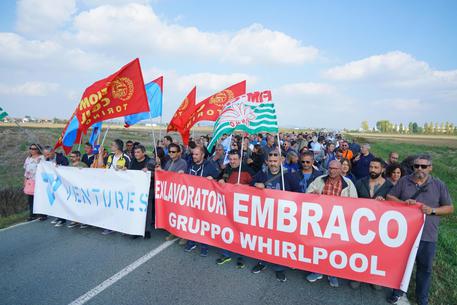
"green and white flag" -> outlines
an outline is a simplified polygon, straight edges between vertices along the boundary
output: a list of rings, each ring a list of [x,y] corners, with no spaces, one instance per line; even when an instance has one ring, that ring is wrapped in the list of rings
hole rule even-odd
[[[7,117],[8,115],[8,113],[6,111],[5,112],[1,106],[0,108],[0,121]]]
[[[237,130],[245,131],[246,133],[253,134],[263,132],[278,133],[278,126],[276,112],[272,98],[271,91],[265,91],[261,92],[253,92],[242,95],[236,98],[227,104],[222,111],[214,126],[213,137],[208,146],[208,150],[211,150],[218,140],[223,134],[230,134]]]

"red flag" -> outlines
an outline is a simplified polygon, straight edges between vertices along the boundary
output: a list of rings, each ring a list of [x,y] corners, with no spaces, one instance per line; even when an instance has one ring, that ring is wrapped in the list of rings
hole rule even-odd
[[[204,121],[216,121],[224,107],[227,102],[238,96],[242,95],[246,93],[246,81],[242,81],[223,90],[209,97],[201,102],[197,104],[196,109],[190,113],[189,119],[185,121],[185,129],[190,130],[197,122]]]
[[[76,116],[80,124],[79,129],[85,133],[92,124],[114,118],[142,112],[149,112],[149,106],[145,90],[139,59],[137,58],[120,69],[120,70],[104,79],[97,81],[86,89],[76,110]]]
[[[182,136],[182,131],[184,126],[189,119],[193,112],[196,106],[196,87],[194,87],[189,93],[176,111],[174,115],[167,128],[167,132],[174,131],[179,131]]]

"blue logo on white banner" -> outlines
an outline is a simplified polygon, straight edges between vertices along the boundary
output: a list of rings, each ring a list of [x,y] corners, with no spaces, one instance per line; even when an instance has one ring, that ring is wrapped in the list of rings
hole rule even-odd
[[[54,204],[55,198],[55,193],[57,190],[62,184],[62,182],[59,176],[55,176],[54,174],[45,172],[41,174],[43,181],[47,184],[47,188],[46,189],[48,197],[49,203],[52,206]]]
[[[145,229],[148,200],[151,177],[149,172],[137,171],[119,171],[104,169],[81,169],[72,167],[56,166],[50,162],[40,162],[37,172],[37,176],[34,199],[34,213],[48,215],[134,235],[143,235]]]

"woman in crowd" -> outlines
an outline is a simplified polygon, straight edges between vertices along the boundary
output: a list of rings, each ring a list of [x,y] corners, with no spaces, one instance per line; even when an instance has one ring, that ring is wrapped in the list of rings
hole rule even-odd
[[[389,165],[388,165],[386,169],[386,179],[389,180],[394,186],[399,180],[399,179],[405,175],[404,171],[402,167],[399,163],[393,163]]]
[[[345,158],[343,158],[339,161],[342,165],[341,169],[342,171],[342,175],[347,178],[349,178],[354,184],[355,182],[355,178],[353,174],[351,172],[352,167],[351,166],[351,161]]]
[[[34,190],[35,188],[35,179],[37,168],[39,163],[46,160],[42,154],[42,147],[38,144],[31,144],[29,148],[29,154],[25,161],[24,166],[25,171],[24,178],[24,192],[27,196],[29,208],[29,214],[28,221],[34,220],[38,216],[33,213]],[[47,216],[42,215],[38,218],[43,221],[47,219]]]

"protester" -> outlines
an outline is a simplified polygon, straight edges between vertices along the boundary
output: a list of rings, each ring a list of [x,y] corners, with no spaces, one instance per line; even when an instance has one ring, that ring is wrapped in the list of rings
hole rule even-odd
[[[299,165],[298,158],[299,160],[297,153],[293,150],[289,150],[289,151],[286,156],[286,160],[284,164],[284,169],[289,172],[297,172],[299,169]]]
[[[325,153],[321,168],[326,171],[327,169],[328,171],[328,166],[330,162],[331,161],[336,159],[335,144],[331,142],[328,142],[326,146]],[[341,154],[342,156],[342,153]]]
[[[342,153],[342,157],[349,160],[352,160],[353,156],[353,152],[349,149],[349,145],[347,141],[343,140],[341,145]]]
[[[328,175],[323,175],[316,178],[309,186],[306,193],[320,194],[325,195],[347,197],[357,198],[357,192],[354,185],[351,180],[347,178],[342,176],[342,163],[334,160],[329,163],[329,171]],[[319,273],[309,273],[306,278],[309,282],[314,282],[323,278],[323,275]],[[338,278],[332,276],[328,276],[329,283],[331,287],[339,287],[339,283]]]
[[[280,155],[278,150],[272,150],[268,155],[266,172],[262,171],[258,172],[253,178],[251,185],[261,189],[270,189],[283,190],[295,192],[299,192],[299,186],[297,180],[292,173],[284,173],[284,185],[282,181]],[[285,282],[287,279],[285,272],[285,267],[273,264],[273,270],[275,271],[276,279],[281,282]],[[252,268],[251,272],[257,274],[266,268],[266,263],[260,261]]]
[[[50,146],[45,146],[43,150],[43,155],[45,156],[45,160],[53,163],[54,165],[59,166],[68,166],[69,162],[67,158],[61,153],[55,152],[55,150]],[[50,222],[56,226],[54,227],[59,227],[63,226],[66,222],[66,220],[62,218],[56,218]]]
[[[339,161],[342,165],[342,176],[347,178],[351,180],[354,184],[356,180],[354,176],[351,172],[351,164],[350,160],[343,158]]]
[[[361,152],[355,156],[352,160],[352,172],[355,177],[356,180],[366,177],[369,175],[369,170],[370,162],[374,159],[374,155],[370,153],[370,145],[368,144],[363,144],[361,147]]]
[[[218,171],[219,173],[222,172],[225,167],[224,160],[225,162],[225,153],[224,146],[220,144],[218,144],[215,146],[215,150],[213,155],[210,159],[210,160]]]
[[[129,168],[131,170],[140,170],[146,172],[153,170],[156,164],[154,160],[149,157],[146,153],[146,149],[143,145],[139,144],[134,149],[134,157],[131,162]],[[151,237],[151,233],[154,228],[155,218],[154,195],[154,182],[153,171],[151,174],[151,180],[149,190],[148,203],[146,215],[145,235],[144,236],[145,239],[149,239]],[[134,239],[140,236],[135,235],[131,237]],[[152,165],[149,164],[152,163]]]
[[[134,150],[133,152],[134,144],[132,140],[128,140],[126,143],[126,149],[124,150],[124,154],[126,154],[132,161],[134,157]]]
[[[399,161],[399,154],[396,152],[390,152],[388,156],[387,165],[388,165],[392,164],[400,162]]]
[[[261,170],[265,160],[264,159],[264,152],[263,152],[260,144],[255,144],[251,155],[251,158],[248,158],[246,162],[252,169],[252,170],[256,173]]]
[[[81,161],[85,163],[88,166],[86,167],[91,167],[92,163],[94,162],[95,156],[93,153],[93,147],[91,143],[87,142],[86,142],[84,146],[84,150],[85,152],[82,157]]]
[[[212,163],[208,160],[204,160],[205,150],[200,146],[196,146],[192,151],[192,161],[188,169],[188,174],[195,176],[206,177],[209,179],[217,179],[219,174],[217,170]],[[197,247],[197,243],[189,240],[186,245],[184,252],[190,252]],[[205,257],[208,255],[208,246],[204,244],[200,244],[200,256]]]
[[[388,165],[386,169],[385,174],[386,179],[390,181],[395,186],[400,179],[400,178],[404,176],[404,172],[402,166],[398,163],[392,163]]]
[[[69,164],[69,162],[67,158],[61,153],[56,152],[51,146],[45,146],[43,150],[43,154],[47,162],[48,161],[49,161],[59,166],[68,166]]]
[[[87,164],[81,161],[81,154],[79,151],[75,150],[70,153],[70,162],[69,166],[71,167],[80,168],[86,168],[88,167]],[[84,229],[85,227],[85,225],[83,225],[75,221],[71,221],[69,225],[66,227],[71,228],[78,226],[78,225],[81,226],[82,225]]]
[[[266,137],[266,141],[265,145],[262,146],[262,150],[264,154],[264,160],[267,161],[268,159],[269,153],[274,150],[278,150],[276,148],[275,139],[273,135],[269,134],[268,133]]]
[[[167,135],[166,136],[165,135],[163,139],[162,143],[163,141],[164,154],[167,155],[168,155],[168,147],[172,142],[173,144],[173,140],[171,136]]]
[[[315,179],[323,174],[320,170],[317,169],[313,166],[314,162],[314,153],[310,151],[307,151],[301,155],[300,162],[300,169],[297,173],[297,178],[299,182],[300,192],[306,193],[308,187]]]
[[[426,216],[421,238],[416,256],[416,289],[415,294],[418,305],[428,305],[428,296],[431,283],[433,261],[434,259],[438,237],[438,229],[440,220],[440,216],[451,215],[454,210],[449,192],[447,186],[440,180],[431,175],[433,168],[432,159],[430,155],[422,154],[416,157],[414,161],[414,173],[401,178],[387,196],[387,200],[401,202],[409,205],[413,205],[420,202],[422,211]],[[404,292],[395,289],[392,294],[387,300],[390,304],[396,304]]]
[[[39,163],[46,160],[42,154],[42,147],[38,144],[34,143],[29,146],[29,154],[24,163],[24,171],[25,169],[24,178],[24,192],[27,196],[27,198],[29,209],[29,216],[26,221],[32,221],[38,216],[33,213],[34,190],[35,188],[35,180],[37,169]],[[39,220],[43,221],[47,219],[46,215],[39,216]]]
[[[225,184],[223,183],[237,184],[239,179],[239,184],[249,185],[252,180],[253,172],[251,168],[244,163],[241,162],[239,152],[236,150],[231,150],[228,155],[229,159],[229,166],[225,168],[218,183]],[[231,261],[232,252],[224,249],[221,251],[221,255],[216,261],[217,264],[220,265]],[[236,266],[239,270],[245,267],[244,261],[242,256],[238,254]],[[239,170],[241,165],[241,171]]]
[[[164,170],[179,173],[186,173],[187,171],[187,162],[183,159],[181,157],[181,148],[178,144],[174,143],[171,143],[168,148],[170,159],[164,167]],[[171,240],[175,238],[174,234],[170,234],[164,239],[167,240]],[[187,240],[181,238],[179,241],[179,244],[182,245],[186,244]]]
[[[384,200],[389,192],[393,187],[392,183],[388,180],[383,178],[382,174],[384,167],[384,161],[379,158],[373,158],[369,165],[369,176],[359,179],[355,184],[357,192],[359,198],[367,198],[379,200]],[[360,287],[360,282],[356,281],[350,281],[351,288],[356,289]],[[371,287],[376,290],[381,290],[381,286],[372,284]],[[364,149],[362,145],[362,150]]]
[[[112,142],[111,147],[112,153],[108,155],[108,157],[106,163],[106,168],[109,169],[120,170],[124,170],[128,169],[129,166],[131,161],[128,155],[126,155],[123,151],[123,147],[124,145],[122,140],[118,139],[117,139]],[[105,229],[102,233],[103,235],[107,235],[113,233],[113,231],[108,229]],[[103,150],[102,148],[102,152],[103,154]]]

